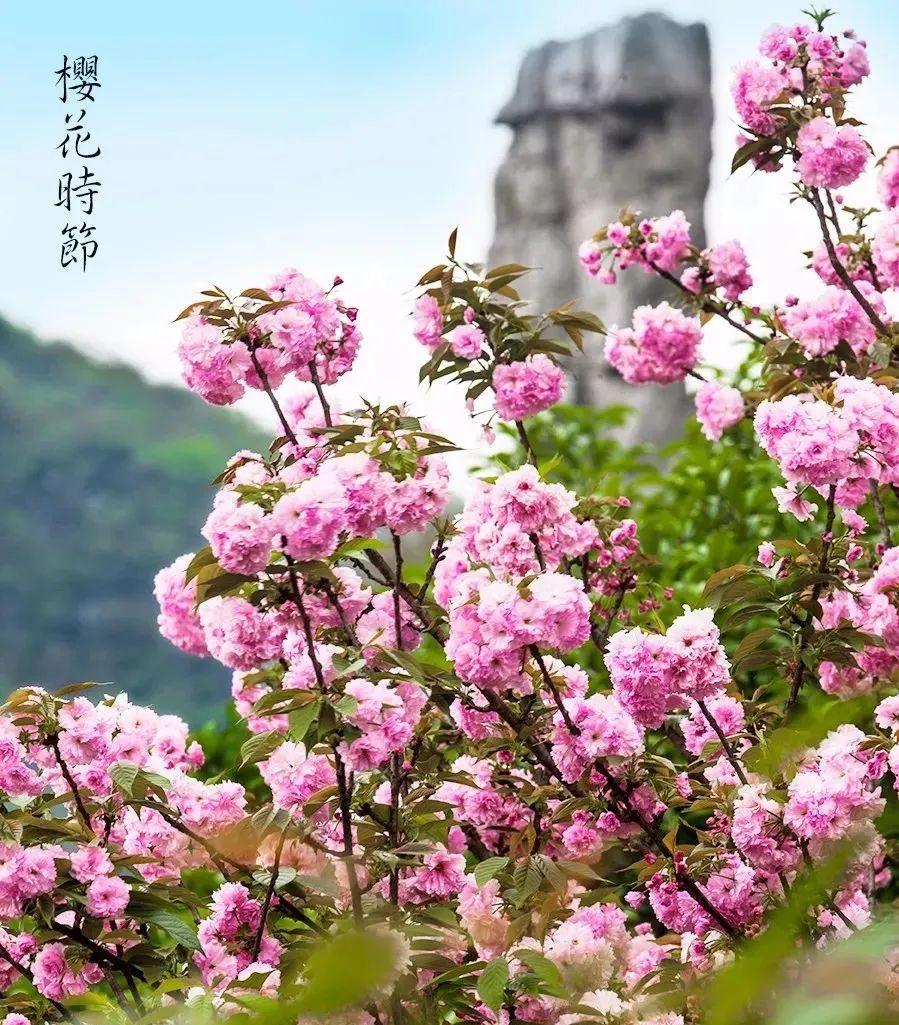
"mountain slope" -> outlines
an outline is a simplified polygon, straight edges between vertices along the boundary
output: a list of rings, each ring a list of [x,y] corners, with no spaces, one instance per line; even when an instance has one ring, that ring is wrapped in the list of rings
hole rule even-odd
[[[228,693],[228,674],[220,666],[183,655],[157,636],[151,587],[156,569],[203,542],[197,532],[211,505],[209,483],[236,449],[264,445],[261,435],[241,416],[210,408],[185,390],[150,385],[129,367],[97,363],[64,344],[46,345],[0,318],[0,684],[8,690],[25,681],[53,687],[82,680],[108,681],[159,710],[182,713],[195,723],[220,714]]]

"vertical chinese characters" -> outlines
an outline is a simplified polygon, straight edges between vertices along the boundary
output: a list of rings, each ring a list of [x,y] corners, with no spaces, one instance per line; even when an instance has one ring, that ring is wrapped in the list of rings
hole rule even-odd
[[[93,138],[89,126],[88,105],[96,101],[96,92],[101,86],[98,76],[98,56],[69,57],[64,54],[61,67],[56,71],[59,101],[66,106],[63,137],[56,147],[66,165],[58,177],[56,205],[67,212],[66,222],[61,232],[60,263],[63,268],[80,266],[83,272],[97,253],[100,244],[95,236],[96,228],[90,221],[93,217],[102,186],[92,164],[101,154],[101,148]]]

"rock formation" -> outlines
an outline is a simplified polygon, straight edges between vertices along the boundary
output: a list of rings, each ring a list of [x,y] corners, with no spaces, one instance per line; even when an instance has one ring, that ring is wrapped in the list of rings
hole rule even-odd
[[[682,25],[658,14],[644,14],[568,42],[549,42],[525,55],[513,97],[501,110],[496,120],[513,128],[512,144],[495,180],[496,232],[488,263],[520,262],[539,269],[522,281],[522,294],[544,309],[571,300],[599,314],[608,325],[628,323],[635,305],[657,302],[666,291],[655,278],[634,267],[620,275],[617,287],[599,286],[582,271],[576,259],[577,245],[626,206],[652,217],[680,207],[691,223],[694,243],[704,244],[703,206],[709,182],[712,112],[709,40],[703,24]],[[572,399],[593,406],[629,403],[636,411],[621,440],[660,443],[677,436],[692,406],[680,385],[629,387],[604,363],[601,340],[593,340],[585,356],[572,363]]]

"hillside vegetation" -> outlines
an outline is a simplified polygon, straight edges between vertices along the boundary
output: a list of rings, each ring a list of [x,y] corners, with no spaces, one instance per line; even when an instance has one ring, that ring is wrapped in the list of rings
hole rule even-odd
[[[181,654],[157,636],[152,581],[157,568],[202,542],[196,530],[205,518],[213,496],[208,484],[236,449],[264,445],[262,437],[240,416],[209,408],[185,390],[148,384],[131,368],[92,361],[66,344],[45,344],[0,318],[0,595],[0,684],[5,692],[26,681],[54,687],[69,683],[75,666],[81,678],[108,682],[162,711],[180,713],[196,724],[222,713],[229,686],[227,671],[210,660],[201,661]]]

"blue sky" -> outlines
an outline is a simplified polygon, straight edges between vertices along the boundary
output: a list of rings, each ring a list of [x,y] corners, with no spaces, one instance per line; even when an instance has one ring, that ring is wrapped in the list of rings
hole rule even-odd
[[[66,337],[95,354],[135,363],[156,381],[178,379],[172,316],[211,280],[234,287],[263,283],[269,273],[291,264],[325,282],[340,272],[346,297],[358,305],[367,344],[345,391],[395,399],[414,389],[418,352],[408,333],[409,285],[441,255],[448,231],[458,223],[463,254],[475,260],[484,256],[492,232],[491,179],[508,143],[508,129],[491,124],[494,113],[509,96],[523,51],[549,38],[567,38],[647,8],[643,2],[564,0],[456,0],[452,4],[411,0],[270,1],[263,5],[205,0],[140,5],[102,0],[46,5],[0,0],[0,119],[6,133],[0,156],[0,228],[0,312],[46,337]],[[807,221],[795,211],[783,217],[778,203],[787,179],[727,178],[732,127],[727,89],[730,67],[752,55],[759,34],[770,22],[798,16],[784,0],[759,0],[751,5],[671,0],[650,5],[682,20],[705,20],[712,34],[716,119],[713,182],[707,217],[712,240],[737,235],[749,204],[754,214],[745,237],[760,290],[803,286],[788,246],[805,241]],[[103,85],[88,115],[103,156],[94,164],[104,186],[95,220],[102,249],[86,276],[57,266],[61,212],[54,207],[62,113],[52,74],[63,54],[98,53]],[[852,24],[868,39],[875,76],[858,97],[862,116],[880,125],[868,135],[878,148],[890,143],[899,77],[899,6],[892,0],[854,0],[835,24]],[[455,406],[443,392],[420,401],[443,427],[460,426]],[[762,227],[768,217],[778,217],[780,242],[773,253]]]

